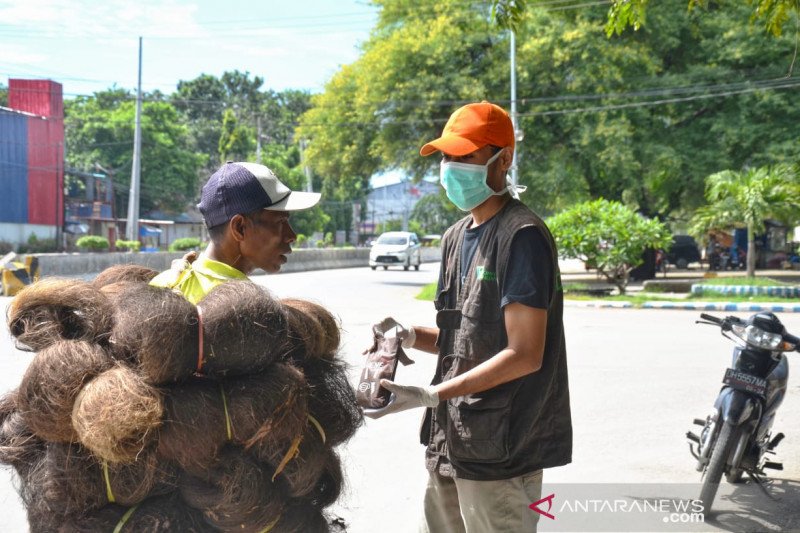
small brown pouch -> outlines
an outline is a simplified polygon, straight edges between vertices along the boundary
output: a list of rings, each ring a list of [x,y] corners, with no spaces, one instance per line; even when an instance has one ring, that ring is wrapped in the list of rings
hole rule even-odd
[[[395,336],[385,337],[385,332],[373,326],[373,345],[367,353],[367,357],[356,392],[356,398],[359,405],[366,409],[379,409],[384,407],[388,404],[391,392],[380,385],[380,379],[394,380],[398,361],[405,365],[415,363],[405,353],[400,339]]]

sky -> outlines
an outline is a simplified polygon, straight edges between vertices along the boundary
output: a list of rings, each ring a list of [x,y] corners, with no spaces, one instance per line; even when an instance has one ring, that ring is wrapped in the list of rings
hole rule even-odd
[[[277,91],[290,88],[319,92],[340,66],[354,61],[359,55],[359,44],[366,41],[377,17],[377,9],[365,0],[225,0],[0,0],[0,84],[8,86],[8,78],[51,79],[62,83],[65,98],[90,94],[115,86],[135,90],[137,81],[138,37],[143,37],[142,86],[144,92],[159,90],[167,94],[173,92],[179,80],[189,81],[204,73],[219,76],[226,71],[241,70],[266,79],[263,88]]]

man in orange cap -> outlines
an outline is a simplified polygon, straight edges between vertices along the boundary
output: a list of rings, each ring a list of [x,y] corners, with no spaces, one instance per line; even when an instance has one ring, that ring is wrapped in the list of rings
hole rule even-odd
[[[529,506],[541,498],[542,469],[571,462],[572,432],[562,314],[563,300],[555,243],[543,220],[511,195],[506,175],[513,161],[514,127],[506,111],[492,103],[482,102],[464,106],[453,113],[440,137],[422,146],[421,156],[442,152],[440,179],[450,201],[469,214],[446,231],[442,241],[443,255],[435,304],[438,312],[436,328],[418,326],[406,329],[392,318],[385,319],[383,326],[395,326],[404,346],[438,354],[437,369],[429,387],[403,386],[386,380],[381,383],[395,395],[392,402],[383,409],[365,412],[371,419],[415,407],[426,407],[420,439],[426,446],[426,465],[430,474],[424,505],[425,530],[435,532],[535,531],[539,514]]]

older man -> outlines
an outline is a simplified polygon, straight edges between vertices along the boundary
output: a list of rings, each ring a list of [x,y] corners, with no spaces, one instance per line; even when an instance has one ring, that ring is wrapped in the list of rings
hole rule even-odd
[[[278,272],[287,259],[296,236],[289,222],[290,212],[314,207],[320,199],[320,193],[291,191],[268,167],[259,164],[243,162],[228,162],[213,174],[203,188],[201,200],[198,206],[208,228],[210,242],[204,252],[191,264],[185,261],[177,267],[162,273],[151,281],[151,285],[174,288],[182,292],[189,301],[196,304],[215,286],[233,279],[245,279],[256,267],[271,273]]]

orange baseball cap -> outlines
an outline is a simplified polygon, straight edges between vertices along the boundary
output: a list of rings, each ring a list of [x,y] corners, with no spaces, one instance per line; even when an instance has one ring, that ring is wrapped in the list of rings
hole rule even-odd
[[[507,112],[497,105],[485,101],[466,105],[455,111],[448,120],[440,137],[424,145],[420,150],[421,156],[427,156],[437,151],[441,151],[451,156],[462,156],[473,152],[487,145],[491,145],[503,148],[508,147],[514,148],[515,138],[513,124]]]

